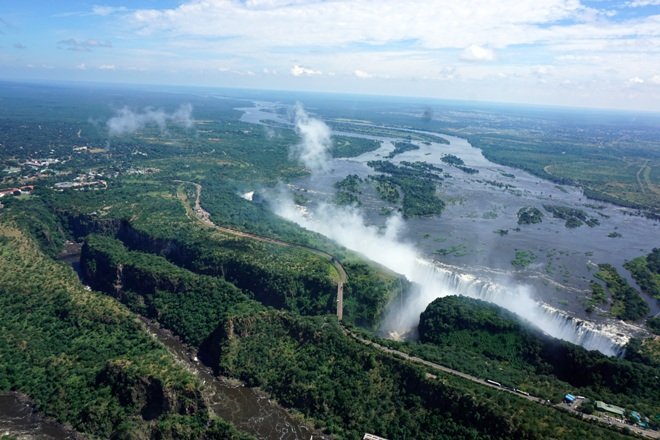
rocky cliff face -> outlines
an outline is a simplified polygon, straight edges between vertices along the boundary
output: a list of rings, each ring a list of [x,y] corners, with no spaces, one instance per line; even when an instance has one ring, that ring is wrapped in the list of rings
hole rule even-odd
[[[107,385],[117,397],[123,406],[130,406],[138,409],[144,420],[155,420],[170,412],[181,415],[193,415],[201,411],[208,411],[198,388],[189,389],[171,385],[165,384],[158,378],[143,374],[132,365],[130,361],[120,359],[108,362],[104,368],[97,377],[97,385]]]

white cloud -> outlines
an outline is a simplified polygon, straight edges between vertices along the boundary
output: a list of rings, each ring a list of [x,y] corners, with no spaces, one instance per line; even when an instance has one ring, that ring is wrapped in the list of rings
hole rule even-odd
[[[128,8],[121,6],[122,7],[117,7],[98,5],[94,5],[92,9],[92,15],[105,16],[111,15],[117,13],[124,13],[129,11]]]
[[[642,83],[646,82],[641,78],[637,76],[636,76],[629,79],[628,78],[628,83],[632,85],[644,84]]]
[[[116,66],[113,64],[103,64],[99,66],[100,71],[101,70],[116,70]]]
[[[560,94],[579,105],[637,106],[628,96],[635,91],[628,79],[636,76],[646,81],[635,98],[641,107],[660,108],[660,87],[643,87],[653,84],[652,76],[660,74],[660,15],[650,7],[630,10],[628,6],[648,6],[660,0],[624,0],[617,2],[574,0],[460,0],[241,0],[179,0],[175,2],[142,2],[151,6],[141,9],[100,5],[86,9],[99,25],[97,35],[66,34],[54,40],[62,50],[108,52],[118,37],[122,44],[112,49],[112,58],[87,59],[89,70],[99,71],[101,62],[116,64],[126,78],[147,80],[151,77],[128,71],[130,66],[156,74],[162,72],[162,80],[175,83],[225,83],[232,86],[266,85],[270,88],[302,88],[314,86],[318,90],[409,95],[429,94],[467,99],[557,101]],[[576,90],[581,86],[588,99],[558,87],[568,79]],[[83,60],[73,58],[65,64],[70,67]],[[32,60],[37,67],[43,61]],[[351,77],[354,81],[338,81]]]
[[[296,64],[292,67],[290,71],[291,75],[296,76],[294,77],[307,76],[312,76],[321,75],[322,73],[321,71],[312,69],[310,68],[301,66]]]
[[[488,48],[473,44],[464,49],[460,55],[460,59],[464,61],[491,61],[495,59],[495,55],[494,51]]]
[[[290,150],[290,156],[297,159],[313,172],[324,170],[328,168],[330,161],[330,154],[329,152],[332,147],[331,130],[324,122],[319,119],[312,117],[306,112],[301,104],[297,103],[294,110],[294,119],[296,131],[302,139],[297,145],[293,145]]]
[[[599,15],[596,10],[584,7],[578,0],[537,0],[533,2],[521,2],[517,0],[464,0],[458,4],[452,0],[438,0],[430,3],[426,0],[354,0],[349,2],[331,1],[251,1],[247,2],[229,1],[188,1],[175,8],[163,10],[149,9],[138,10],[130,14],[133,24],[144,34],[167,32],[182,36],[219,37],[239,37],[256,45],[278,47],[313,46],[330,47],[359,42],[377,45],[403,41],[414,41],[422,48],[463,48],[471,44],[496,48],[546,39],[549,25],[561,21],[580,24]],[[378,11],[378,20],[374,20],[374,11]]]
[[[357,68],[354,72],[354,75],[359,78],[362,79],[366,79],[371,78],[374,76],[369,73],[365,71],[358,69]]]
[[[76,69],[81,70],[86,70],[86,65],[85,63],[81,63],[77,65],[76,64]]]
[[[660,75],[654,75],[651,79],[651,81],[652,83],[660,85]]]
[[[114,116],[107,121],[106,124],[110,136],[121,136],[131,134],[150,125],[157,125],[161,131],[166,131],[168,124],[177,125],[186,128],[192,128],[194,121],[192,114],[193,109],[191,104],[182,104],[176,111],[169,113],[161,109],[155,109],[151,107],[147,107],[142,111],[134,111],[126,107],[117,110]]]
[[[533,66],[530,71],[532,75],[539,77],[541,77],[551,75],[554,73],[555,69],[553,66],[545,65],[539,65],[537,66]]]
[[[96,48],[112,48],[112,44],[111,41],[103,41],[95,39],[79,40],[72,38],[68,38],[70,39],[62,40],[57,43],[59,48],[66,49],[71,51],[86,52],[90,52]]]
[[[591,64],[598,63],[603,61],[603,57],[594,55],[584,54],[577,55],[575,54],[569,54],[565,55],[556,56],[554,60],[567,63],[580,63]]]
[[[660,5],[660,0],[634,0],[627,3],[627,6],[632,7],[656,6]]]

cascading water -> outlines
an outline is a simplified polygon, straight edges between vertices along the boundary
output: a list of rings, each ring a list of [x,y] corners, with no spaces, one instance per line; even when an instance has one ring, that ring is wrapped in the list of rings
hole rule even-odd
[[[319,233],[407,278],[418,287],[402,301],[392,305],[383,322],[383,330],[403,333],[414,329],[418,324],[420,315],[431,301],[439,297],[456,294],[480,299],[494,303],[509,310],[533,324],[551,336],[577,344],[591,350],[597,350],[609,356],[620,355],[628,339],[614,324],[602,325],[580,320],[533,299],[530,287],[503,279],[498,283],[477,278],[473,275],[442,267],[420,257],[418,252],[412,245],[398,241],[398,232],[403,225],[403,220],[395,216],[389,219],[383,230],[367,224],[358,209],[340,208],[322,204],[313,209],[311,213],[305,208],[293,204],[288,194],[280,195],[270,204],[277,214],[309,230]]]
[[[562,311],[532,299],[529,286],[519,285],[507,285],[481,279],[471,274],[458,272],[455,268],[448,268],[419,258],[415,261],[421,271],[428,274],[416,278],[425,284],[414,291],[411,300],[405,302],[402,306],[396,305],[391,309],[383,324],[383,331],[403,331],[413,328],[418,324],[419,316],[430,302],[436,298],[451,295],[460,295],[482,300],[496,304],[516,314],[531,323],[550,336],[576,344],[590,350],[597,350],[609,356],[616,356],[622,353],[623,347],[629,340],[612,325],[599,325],[573,317]]]

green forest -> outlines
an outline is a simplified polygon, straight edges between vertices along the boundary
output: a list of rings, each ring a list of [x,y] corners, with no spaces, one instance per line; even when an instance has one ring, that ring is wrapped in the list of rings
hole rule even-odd
[[[166,110],[178,106],[182,95],[147,92],[120,95],[115,89],[87,90],[2,90],[18,104],[10,111],[0,107],[4,185],[33,182],[31,194],[3,197],[0,213],[0,390],[28,394],[41,413],[91,438],[188,439],[246,439],[251,437],[214,415],[205,396],[206,387],[148,332],[141,317],[171,332],[216,373],[258,388],[302,420],[338,439],[359,439],[367,431],[392,439],[465,439],[626,438],[626,434],[544,405],[427,368],[358,341],[355,334],[483,378],[491,378],[556,401],[566,391],[576,391],[653,416],[658,413],[657,360],[647,341],[632,341],[625,359],[615,359],[546,337],[497,308],[464,299],[446,298],[433,302],[421,317],[418,342],[396,342],[381,338],[377,330],[390,304],[412,293],[408,280],[318,235],[276,216],[264,200],[267,191],[306,175],[306,169],[289,155],[289,147],[300,139],[290,126],[248,124],[239,120],[244,101],[190,96],[196,119],[194,128],[149,126],[109,140],[102,122],[123,105],[141,109],[156,102]],[[371,191],[406,218],[438,216],[445,210],[443,169],[423,162],[369,161],[368,166],[379,174],[364,179],[353,173],[335,185],[339,204],[359,204],[362,192]],[[619,276],[601,265],[602,296],[611,297],[613,314],[638,322],[646,311]],[[421,143],[449,144],[443,137],[401,129],[334,121],[332,127],[370,135],[395,136],[397,155]],[[381,142],[343,135],[334,138],[333,157],[352,157],[378,148]],[[657,252],[630,263],[629,268],[644,290],[651,293],[657,273]],[[80,245],[80,277],[57,257],[70,246]],[[553,207],[545,210],[567,221],[591,222],[579,213]],[[345,273],[342,323],[337,320],[337,290],[342,277],[340,267]],[[103,185],[61,188],[54,183],[86,181],[103,180]],[[446,165],[477,173],[456,156],[444,155]],[[44,171],[25,164],[37,158],[57,159]],[[544,215],[535,207],[521,214],[525,223],[534,223]],[[534,259],[521,251],[514,258],[523,268]],[[652,318],[648,328],[660,328]],[[253,192],[252,202],[243,196]]]
[[[644,409],[648,415],[654,416],[660,404],[656,390],[658,364],[651,361],[633,362],[629,360],[611,358],[594,351],[588,351],[581,347],[546,336],[531,324],[523,322],[514,314],[493,304],[465,297],[449,296],[433,301],[421,315],[419,327],[420,344],[412,344],[409,349],[413,352],[424,354],[426,358],[436,359],[461,370],[481,375],[487,374],[496,381],[557,401],[567,392],[572,392],[593,398],[619,404],[640,411]]]

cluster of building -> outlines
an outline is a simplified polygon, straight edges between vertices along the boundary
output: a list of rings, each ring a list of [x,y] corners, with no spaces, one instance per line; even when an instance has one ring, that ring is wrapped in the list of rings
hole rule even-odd
[[[600,412],[616,416],[621,422],[628,422],[639,426],[646,429],[650,428],[650,420],[646,417],[642,416],[638,411],[628,411],[621,407],[596,400],[593,402],[596,410]],[[586,399],[582,396],[575,396],[569,393],[564,396],[564,402],[570,405],[574,404],[576,401]]]
[[[34,188],[32,185],[28,185],[24,186],[2,189],[0,189],[0,198],[7,196],[19,196],[25,194],[29,194],[33,192]]]
[[[100,189],[107,189],[107,182],[101,179],[95,180],[89,180],[82,176],[78,176],[72,181],[59,182],[54,184],[54,188],[57,190],[72,189],[81,189],[85,188]]]

